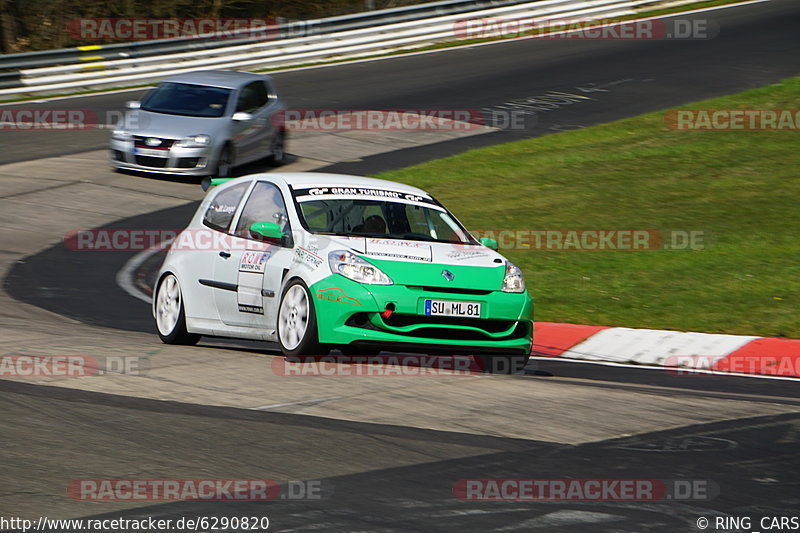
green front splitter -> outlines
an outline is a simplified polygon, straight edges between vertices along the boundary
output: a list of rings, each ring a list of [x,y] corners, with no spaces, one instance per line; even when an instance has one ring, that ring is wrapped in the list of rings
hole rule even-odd
[[[361,344],[381,344],[397,348],[466,353],[477,352],[488,352],[529,354],[532,342],[532,301],[527,293],[506,293],[499,291],[483,291],[487,294],[469,294],[438,290],[420,285],[366,285],[355,282],[335,273],[310,287],[317,319],[319,342],[326,344],[338,345]],[[481,319],[440,318],[425,315],[425,300],[462,301],[466,303],[481,303]],[[388,308],[393,310],[388,319],[380,315]]]

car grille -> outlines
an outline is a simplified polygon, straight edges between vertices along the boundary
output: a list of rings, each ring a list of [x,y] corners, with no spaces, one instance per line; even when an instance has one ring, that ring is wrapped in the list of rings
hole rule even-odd
[[[521,322],[501,320],[454,317],[436,317],[416,315],[393,314],[387,319],[382,319],[384,324],[393,327],[401,327],[411,325],[420,325],[427,326],[408,332],[400,332],[375,326],[370,320],[371,316],[378,314],[361,312],[354,314],[346,320],[346,325],[359,328],[383,331],[387,331],[397,335],[443,340],[464,340],[485,341],[489,340],[504,341],[523,338],[529,335],[531,326],[529,322]],[[474,327],[486,332],[457,328],[442,328],[437,325],[450,325],[466,327]],[[502,337],[490,337],[486,334],[496,334],[510,329],[514,328],[510,334]]]
[[[155,168],[165,168],[168,160],[167,158],[154,157],[144,156],[136,156],[136,162],[138,165]]]
[[[472,330],[449,329],[433,328],[422,328],[406,333],[398,333],[402,335],[442,340],[455,340],[484,341],[491,340],[504,341],[518,339],[525,337],[527,329],[523,324],[519,324],[512,334],[498,338],[490,338],[480,332]],[[398,334],[397,331],[392,333]]]
[[[154,149],[163,150],[169,150],[176,141],[172,139],[164,139],[148,137],[140,136],[134,136],[134,146],[138,148]],[[145,143],[146,139],[157,139],[160,144],[152,146]]]
[[[432,316],[401,314],[396,313],[389,316],[389,318],[383,320],[387,325],[395,327],[403,327],[413,325],[450,325],[479,328],[490,333],[499,333],[508,330],[513,327],[516,321],[471,318],[467,317]]]
[[[445,287],[423,286],[413,286],[409,285],[408,288],[430,292],[435,292],[456,294],[475,295],[487,295],[494,291],[486,290],[458,288]]]

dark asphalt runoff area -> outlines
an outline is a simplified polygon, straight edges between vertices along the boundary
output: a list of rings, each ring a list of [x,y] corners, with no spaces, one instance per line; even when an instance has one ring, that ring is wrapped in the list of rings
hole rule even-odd
[[[282,498],[267,502],[191,502],[152,504],[110,514],[98,503],[85,516],[173,518],[207,516],[267,516],[271,531],[414,532],[497,531],[588,532],[697,532],[702,516],[713,524],[717,516],[786,516],[797,512],[800,474],[800,414],[737,419],[578,445],[369,424],[289,414],[204,406],[117,396],[0,380],[0,438],[6,457],[0,473],[0,486],[12,488],[23,475],[38,494],[64,494],[63,476],[87,477],[87,471],[101,474],[110,462],[124,461],[134,479],[141,463],[157,463],[165,479],[210,463],[226,465],[241,478],[280,478],[281,467],[287,462],[362,464],[367,459],[429,453],[429,461],[401,467],[375,467],[362,473],[319,479],[322,498],[296,501]],[[511,101],[559,92],[590,97],[528,115],[528,127],[380,155],[324,169],[355,174],[372,174],[482,146],[592,125],[769,84],[800,72],[800,2],[781,0],[693,15],[714,20],[721,30],[715,39],[691,41],[600,41],[529,40],[274,75],[292,108],[327,109],[497,109]],[[114,277],[131,255],[124,252],[77,253],[58,245],[15,264],[3,285],[14,298],[97,326],[134,331],[153,331],[148,305],[122,292]],[[797,405],[797,382],[729,377],[670,379],[664,372],[534,360],[523,375],[509,378],[531,381],[560,380],[602,388],[669,391],[676,396],[711,397]],[[693,480],[709,491],[686,498],[666,498],[653,501],[463,501],[452,492],[459,480],[500,478],[571,479],[612,479]],[[68,133],[0,131],[0,164],[105,148],[108,130],[92,129]],[[137,97],[136,91],[37,104],[21,103],[16,108],[89,109],[101,117]],[[184,227],[196,205],[189,205],[116,222],[108,227],[135,229]],[[481,452],[448,457],[448,450],[470,446]],[[522,416],[536,405],[508,405]]]
[[[103,512],[103,502],[85,503],[88,517],[103,519],[129,518],[180,519],[207,517],[269,517],[269,531],[380,532],[540,531],[544,532],[657,533],[698,532],[697,520],[728,516],[747,517],[786,516],[797,510],[799,413],[738,419],[579,445],[571,445],[360,423],[298,415],[191,405],[0,381],[0,427],[4,449],[15,458],[0,473],[2,486],[22,485],[37,494],[63,494],[72,479],[84,479],[115,465],[128,465],[134,480],[142,462],[162,473],[161,479],[182,479],[181,472],[224,467],[236,479],[279,479],[286,465],[300,461],[312,466],[332,461],[357,465],[380,451],[390,461],[425,453],[432,459],[412,466],[380,468],[352,475],[306,479],[306,486],[282,479],[280,490],[270,501],[209,501],[152,503],[126,510]],[[462,480],[502,480],[506,479],[567,480],[642,480],[653,484],[652,498],[636,502],[611,489],[601,501],[479,501],[467,499]],[[474,447],[475,455],[447,459],[448,449]],[[508,406],[523,412],[536,406]]]

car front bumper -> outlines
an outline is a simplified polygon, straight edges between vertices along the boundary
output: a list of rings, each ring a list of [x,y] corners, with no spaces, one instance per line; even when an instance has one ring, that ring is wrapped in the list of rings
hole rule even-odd
[[[316,313],[320,343],[338,345],[375,345],[398,350],[457,353],[492,353],[529,354],[532,342],[532,302],[528,293],[506,293],[499,291],[438,291],[433,288],[399,285],[382,286],[360,284],[335,273],[310,287]],[[481,318],[435,317],[424,314],[425,300],[463,301],[482,304]],[[381,314],[388,308],[394,309],[391,313]]]
[[[167,150],[157,150],[147,151],[143,154],[141,149],[136,149],[133,143],[112,139],[109,146],[109,162],[114,168],[156,173],[203,176],[211,173],[215,166],[214,152],[212,147],[194,148],[179,148],[174,146]]]

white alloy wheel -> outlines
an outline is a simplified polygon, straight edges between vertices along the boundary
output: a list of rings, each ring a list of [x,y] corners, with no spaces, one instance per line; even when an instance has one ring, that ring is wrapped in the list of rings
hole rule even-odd
[[[156,307],[156,321],[159,332],[164,336],[168,336],[172,334],[179,320],[181,311],[181,296],[180,289],[177,278],[173,274],[168,274],[164,278],[158,291]]]
[[[290,287],[285,294],[280,306],[278,327],[280,340],[283,347],[288,350],[294,350],[300,345],[306,334],[309,323],[309,302],[307,293],[302,285],[297,284]]]

